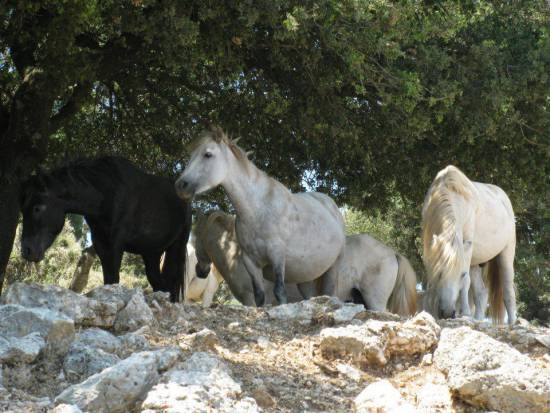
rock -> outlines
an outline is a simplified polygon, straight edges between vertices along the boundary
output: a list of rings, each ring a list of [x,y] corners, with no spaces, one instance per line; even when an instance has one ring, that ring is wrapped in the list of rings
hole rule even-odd
[[[363,375],[361,371],[357,369],[352,366],[346,364],[338,363],[336,366],[336,370],[341,374],[346,377],[354,381],[360,381]]]
[[[422,413],[443,412],[449,412],[453,411],[451,394],[448,387],[443,384],[427,383],[422,386],[417,395],[417,410]]]
[[[159,372],[163,372],[169,369],[176,364],[177,361],[181,358],[183,354],[182,350],[178,347],[174,346],[170,346],[156,351],[157,361],[157,368]]]
[[[170,293],[162,291],[157,291],[149,294],[145,295],[145,299],[148,305],[157,309],[162,310],[163,307],[168,306],[172,304],[170,300]]]
[[[46,344],[44,340],[39,333],[32,333],[20,338],[14,337],[7,337],[5,338],[0,336],[0,362],[5,363],[31,363],[37,358],[40,352],[45,348]]]
[[[268,309],[267,312],[270,318],[281,320],[292,320],[304,323],[309,323],[316,318],[318,314],[325,314],[327,311],[336,310],[342,307],[345,304],[335,297],[319,296],[311,299],[293,303],[279,305]]]
[[[138,290],[132,289],[127,288],[120,284],[111,284],[107,285],[104,285],[97,287],[86,294],[87,297],[103,303],[111,303],[115,305],[117,311],[121,310],[127,303],[130,299]]]
[[[536,335],[535,338],[536,341],[546,347],[550,349],[550,334],[545,334],[547,335]]]
[[[350,356],[353,361],[360,366],[371,364],[382,366],[386,364],[391,356],[412,356],[426,352],[436,345],[440,329],[434,319],[428,313],[422,312],[404,323],[389,321],[368,320],[361,325],[351,325],[335,328],[325,328],[320,332],[321,340],[320,346],[321,352],[325,358],[345,358]]]
[[[207,353],[201,352],[196,352],[179,367],[168,372],[163,375],[160,383],[155,386],[148,394],[141,407],[142,412],[224,412],[247,412],[251,413],[259,411],[256,402],[250,398],[239,399],[241,388],[239,384],[233,380],[226,365],[218,358]]]
[[[64,288],[52,285],[30,284],[22,283],[18,282],[10,285],[2,297],[2,302],[6,304],[16,304],[26,307],[35,307],[46,308],[65,315],[79,325],[88,326],[109,327],[113,325],[117,309],[111,302],[100,302],[86,297]]]
[[[351,321],[358,314],[364,311],[365,307],[363,305],[350,303],[345,303],[342,307],[336,310],[332,314],[333,319],[337,323],[342,323]]]
[[[48,413],[83,413],[81,409],[77,408],[79,407],[75,405],[63,404],[61,404],[48,411]]]
[[[276,406],[276,401],[267,390],[263,387],[257,387],[252,392],[252,397],[257,403],[260,407],[265,408],[270,408]]]
[[[145,325],[151,326],[156,324],[156,319],[152,311],[145,301],[143,294],[140,292],[131,296],[124,308],[119,311],[116,317],[114,325],[115,330],[120,332],[127,331],[133,331]]]
[[[421,312],[401,325],[395,331],[395,335],[390,335],[391,340],[389,344],[391,354],[406,355],[422,354],[433,348],[437,343],[441,329],[433,317],[428,312]]]
[[[368,385],[355,399],[355,407],[357,413],[392,413],[396,412],[403,413],[413,413],[417,411],[411,404],[404,400],[400,393],[398,392],[388,380],[379,380]]]
[[[132,406],[145,395],[159,379],[159,365],[164,368],[168,368],[169,364],[165,361],[169,358],[164,350],[148,351],[137,353],[107,369],[90,377],[82,383],[76,384],[63,391],[55,400],[56,404],[64,403],[77,405],[81,410],[102,413],[120,413],[130,411]]]
[[[433,364],[433,354],[429,353],[423,356],[421,362],[421,366],[428,366]]]
[[[257,343],[260,348],[265,349],[269,348],[271,344],[271,343],[268,337],[262,336],[261,336],[257,338]]]
[[[46,342],[46,351],[51,354],[65,354],[73,340],[75,335],[74,324],[72,320],[61,314],[45,308],[26,308],[19,305],[9,305],[0,306],[0,335],[7,337],[13,337],[20,338],[37,332]]]
[[[446,374],[449,386],[456,395],[468,403],[485,409],[489,408],[501,412],[545,412],[550,411],[550,370],[542,368],[528,357],[507,345],[491,338],[484,334],[473,330],[468,327],[462,327],[454,329],[443,329],[439,344],[434,354],[434,361],[437,367]]]
[[[213,331],[207,328],[205,328],[200,331],[192,334],[188,336],[189,345],[195,350],[198,349],[208,349],[213,350],[216,346],[220,344],[218,337]]]
[[[107,368],[113,366],[121,360],[116,355],[106,352],[103,349],[87,346],[81,343],[73,343],[63,362],[63,371],[67,380],[72,383],[77,383],[87,378],[92,375],[100,372]]]
[[[120,340],[121,348],[118,353],[119,357],[120,356],[128,355],[138,351],[149,350],[151,347],[147,339],[143,334],[149,334],[150,330],[149,326],[144,326],[138,330],[116,337]]]
[[[121,350],[122,344],[122,340],[107,331],[97,328],[90,328],[82,331],[77,334],[73,345],[79,344],[85,346],[96,348],[108,353],[117,354]]]

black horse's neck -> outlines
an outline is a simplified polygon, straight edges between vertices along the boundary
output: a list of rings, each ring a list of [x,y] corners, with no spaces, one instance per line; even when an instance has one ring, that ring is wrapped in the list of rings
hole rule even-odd
[[[115,194],[118,173],[114,165],[110,165],[105,161],[81,161],[81,162],[66,166],[53,171],[49,175],[49,180],[50,184],[48,189],[60,200],[66,213],[73,213],[92,217],[102,215],[104,202]]]

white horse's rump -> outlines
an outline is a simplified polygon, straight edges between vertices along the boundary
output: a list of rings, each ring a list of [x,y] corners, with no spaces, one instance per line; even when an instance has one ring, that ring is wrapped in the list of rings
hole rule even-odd
[[[422,213],[423,259],[427,270],[428,292],[427,302],[431,312],[442,317],[453,317],[456,312],[455,306],[464,277],[471,277],[469,269],[488,262],[488,278],[490,297],[490,311],[494,320],[502,322],[505,306],[510,324],[514,323],[516,316],[515,294],[513,282],[514,274],[513,263],[516,243],[514,214],[509,198],[501,189],[493,185],[471,182],[457,167],[449,166],[438,173],[426,196]],[[481,317],[483,303],[479,301],[479,310],[476,305],[476,316]],[[477,273],[474,282],[479,285]],[[478,299],[483,300],[481,293]]]
[[[205,274],[211,271],[218,271],[228,285],[234,297],[246,306],[255,306],[254,292],[251,279],[242,260],[241,250],[238,244],[235,232],[235,216],[229,215],[217,210],[210,215],[198,217],[195,227],[195,236],[196,256],[195,260],[198,264],[199,272]],[[295,302],[303,299],[302,295],[295,284],[285,283],[289,302]],[[266,304],[275,304],[275,298],[272,291],[273,283],[264,279],[266,291]]]
[[[293,194],[286,187],[257,168],[247,157],[245,153],[218,128],[214,128],[204,134],[191,154],[191,158],[184,172],[176,183],[176,190],[181,197],[188,199],[219,185],[223,186],[237,213],[236,226],[237,239],[243,253],[243,260],[252,281],[257,305],[263,305],[265,298],[263,275],[275,282],[274,293],[280,303],[287,302],[285,282],[301,284],[310,282],[322,276],[333,264],[342,250],[345,240],[343,219],[336,205],[328,196],[317,193],[305,193]]]
[[[346,237],[346,242],[343,252],[325,276],[325,280],[334,286],[334,295],[345,301],[353,299],[352,292],[354,288],[360,292],[366,307],[371,310],[382,311],[388,310],[401,315],[413,315],[416,311],[416,275],[407,259],[390,248],[367,234],[358,234]]]

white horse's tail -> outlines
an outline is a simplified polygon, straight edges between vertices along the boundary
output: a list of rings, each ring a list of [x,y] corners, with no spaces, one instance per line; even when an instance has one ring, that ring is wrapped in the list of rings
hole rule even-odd
[[[394,288],[390,297],[388,306],[391,312],[404,316],[416,314],[417,302],[416,283],[417,281],[415,272],[410,263],[405,257],[399,254],[396,254],[398,265],[398,269],[396,281]]]
[[[489,289],[489,314],[493,321],[493,323],[498,323],[500,324],[504,322],[505,307],[504,306],[504,288],[500,271],[496,258],[493,258],[487,265],[487,278]]]

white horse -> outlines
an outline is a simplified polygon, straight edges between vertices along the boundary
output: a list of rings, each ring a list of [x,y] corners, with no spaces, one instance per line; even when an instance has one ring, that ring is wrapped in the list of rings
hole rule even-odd
[[[367,309],[378,311],[388,311],[405,316],[416,314],[416,275],[412,267],[407,259],[390,248],[367,234],[359,234],[346,237],[346,243],[343,252],[324,277],[334,283],[335,289],[334,295],[344,301],[353,300],[353,290],[358,290]]]
[[[514,270],[513,265],[516,241],[514,213],[509,199],[502,189],[494,185],[472,182],[457,167],[449,166],[438,173],[427,193],[423,207],[422,218],[423,258],[427,270],[428,294],[428,305],[432,313],[441,317],[454,317],[456,313],[455,305],[464,280],[469,276],[474,288],[481,278],[480,270],[476,266],[487,263],[490,303],[489,308],[491,317],[498,322],[502,322],[506,308],[509,325],[516,321],[516,307],[514,285]],[[484,303],[479,301],[476,305],[476,317],[481,318],[485,311]],[[474,292],[474,296],[482,300],[483,294]]]
[[[249,160],[244,152],[218,128],[210,128],[198,142],[183,173],[176,183],[176,190],[180,197],[187,199],[221,185],[225,190],[236,211],[236,232],[245,266],[252,280],[256,303],[259,307],[265,303],[263,276],[275,282],[274,293],[279,303],[287,303],[285,281],[297,284],[304,296],[309,297],[313,294],[313,286],[311,282],[324,274],[336,260],[344,245],[345,238],[343,217],[332,199],[323,194],[313,192],[293,194],[283,185],[260,170]]]
[[[194,266],[196,262],[196,273],[198,277],[211,277],[212,272],[218,273],[227,283],[234,297],[243,304],[249,306],[256,306],[252,282],[243,262],[241,250],[238,244],[235,231],[235,216],[216,211],[208,215],[200,216],[196,221],[194,230],[195,238],[195,249]],[[303,297],[295,284],[285,283],[289,302],[301,301]],[[266,304],[275,304],[275,298],[272,292],[273,283],[264,279],[266,294]]]
[[[203,301],[202,302],[203,307],[209,307],[212,303],[215,294],[219,286],[223,279],[217,271],[213,271],[208,274],[206,278],[198,277],[196,271],[197,261],[195,248],[190,241],[187,245],[187,261],[185,277],[184,302],[186,303]]]

